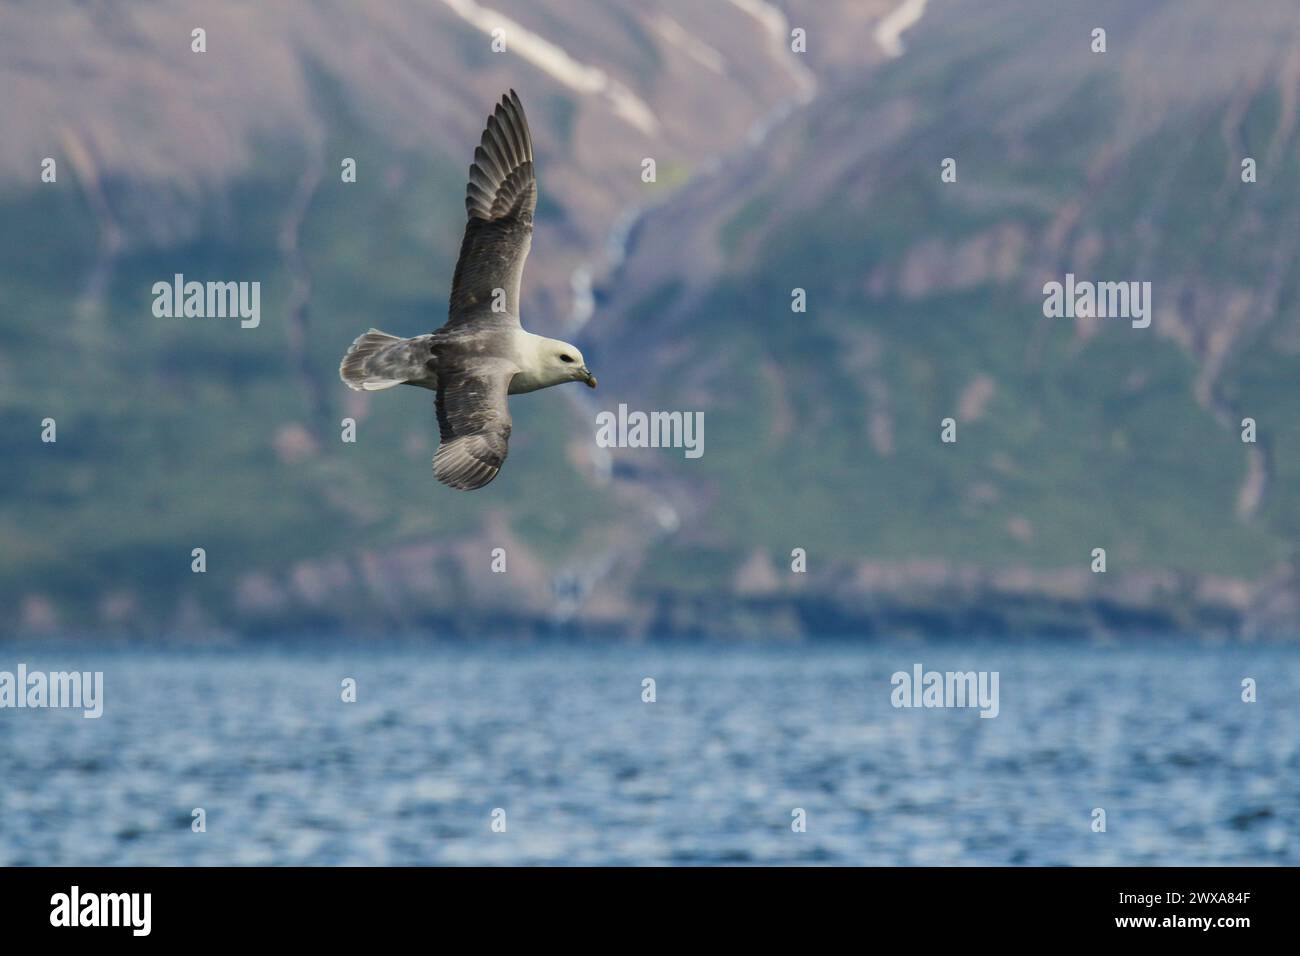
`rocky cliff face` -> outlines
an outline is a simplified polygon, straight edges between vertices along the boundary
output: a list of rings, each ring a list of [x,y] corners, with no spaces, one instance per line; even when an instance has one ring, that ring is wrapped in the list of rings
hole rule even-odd
[[[901,604],[934,628],[958,632],[980,625],[1051,629],[1288,630],[1295,510],[1280,473],[1293,474],[1295,389],[1281,384],[1296,361],[1295,320],[1285,303],[1296,289],[1292,89],[1295,11],[1263,4],[1258,21],[1228,25],[1215,5],[1160,4],[1040,9],[1009,3],[935,7],[910,36],[908,56],[864,76],[845,78],[728,165],[647,217],[592,335],[609,346],[633,339],[639,402],[692,393],[713,410],[713,435],[735,430],[745,440],[701,469],[715,482],[707,493],[679,484],[683,511],[728,488],[761,487],[765,509],[708,502],[676,544],[683,552],[744,536],[768,546],[741,567],[747,581],[765,561],[778,569],[772,593],[817,592],[869,619]],[[1152,326],[1099,317],[1044,318],[1042,287],[1069,274],[1098,281],[1151,282]],[[790,548],[807,544],[827,572],[801,583],[786,570]],[[1242,442],[1244,417],[1272,423],[1255,444]],[[1088,558],[1096,546],[1108,549],[1108,572],[1094,575]],[[939,422],[952,416],[958,440],[945,449]],[[1107,28],[1107,52],[1092,52],[1092,29]],[[789,309],[796,288],[807,293],[807,313]],[[764,411],[757,422],[734,406],[751,401]],[[1245,161],[1268,174],[1243,182]],[[950,158],[955,182],[940,176]]]
[[[1248,19],[1215,4],[850,3],[592,4],[445,1],[321,13],[307,2],[212,16],[199,3],[124,15],[93,6],[57,16],[37,6],[0,12],[1,79],[13,96],[0,161],[8,176],[0,269],[15,333],[0,354],[6,489],[0,583],[11,629],[233,634],[301,628],[589,631],[626,634],[1179,630],[1271,634],[1294,628],[1298,391],[1295,386],[1295,14],[1287,3],[1260,3]],[[510,466],[484,494],[455,497],[433,486],[427,467],[437,439],[426,395],[350,395],[334,379],[340,349],[368,324],[411,335],[440,324],[460,228],[463,173],[488,104],[508,86],[521,90],[538,144],[542,199],[525,285],[525,321],[538,331],[577,336],[603,383],[595,396],[557,391],[516,402]],[[264,283],[264,323],[258,330],[152,317],[146,290],[175,273]],[[595,413],[618,407],[705,413],[705,455],[690,460],[678,449],[596,447]],[[1042,285],[1065,277],[1152,283],[1153,323],[1043,317]],[[38,182],[42,157],[59,158],[58,184]],[[40,443],[40,421],[58,419],[58,443]],[[341,158],[358,160],[358,182],[339,181]],[[1241,442],[1241,418],[1257,420],[1259,441]],[[189,51],[193,28],[207,30],[207,54]],[[342,417],[357,421],[358,442],[340,442]],[[191,548],[205,547],[208,570],[191,572]],[[807,30],[807,54],[790,52],[794,28]],[[1107,29],[1107,52],[1091,51],[1096,26]],[[1094,548],[1107,550],[1107,572],[1092,572]],[[641,179],[644,158],[656,159],[656,182]]]

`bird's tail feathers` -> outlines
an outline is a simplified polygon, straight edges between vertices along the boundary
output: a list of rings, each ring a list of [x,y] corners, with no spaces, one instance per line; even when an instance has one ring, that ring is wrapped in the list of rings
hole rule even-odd
[[[342,360],[340,367],[340,378],[353,390],[382,390],[407,382],[407,377],[393,377],[401,371],[400,364],[385,360],[384,352],[391,346],[405,342],[405,339],[371,328],[368,332],[356,338]]]

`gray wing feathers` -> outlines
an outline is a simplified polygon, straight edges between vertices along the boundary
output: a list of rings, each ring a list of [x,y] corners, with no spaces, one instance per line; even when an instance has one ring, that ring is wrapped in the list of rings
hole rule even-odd
[[[509,362],[486,362],[469,369],[441,372],[435,403],[440,432],[441,443],[433,462],[436,477],[443,483],[460,490],[471,490],[483,487],[496,477],[507,455],[511,423],[507,402],[508,385],[516,370]]]
[[[466,195],[468,220],[453,280],[447,327],[463,324],[492,311],[495,289],[503,289],[506,313],[518,321],[520,285],[524,264],[530,249],[537,193],[530,133],[518,95],[512,89],[489,117],[469,173]]]

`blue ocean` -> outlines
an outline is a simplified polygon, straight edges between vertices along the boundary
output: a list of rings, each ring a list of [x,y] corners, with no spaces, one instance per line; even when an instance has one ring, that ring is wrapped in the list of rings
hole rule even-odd
[[[698,865],[1252,865],[1300,864],[1300,650],[1274,645],[1005,643],[817,642],[776,647],[729,644],[480,643],[412,647],[359,642],[318,648],[301,642],[251,650],[129,651],[0,647],[0,669],[103,671],[103,716],[87,720],[75,709],[0,709],[0,864],[9,865]],[[985,719],[972,707],[895,708],[891,674],[927,670],[997,672],[998,716]],[[1254,681],[1256,700],[1243,702],[1243,681]]]

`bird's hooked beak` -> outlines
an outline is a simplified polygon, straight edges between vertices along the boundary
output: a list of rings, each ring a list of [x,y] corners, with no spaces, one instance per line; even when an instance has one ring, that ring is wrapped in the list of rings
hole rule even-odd
[[[589,370],[585,365],[578,370],[584,377],[583,379],[588,386],[594,390],[597,386],[597,379]]]

